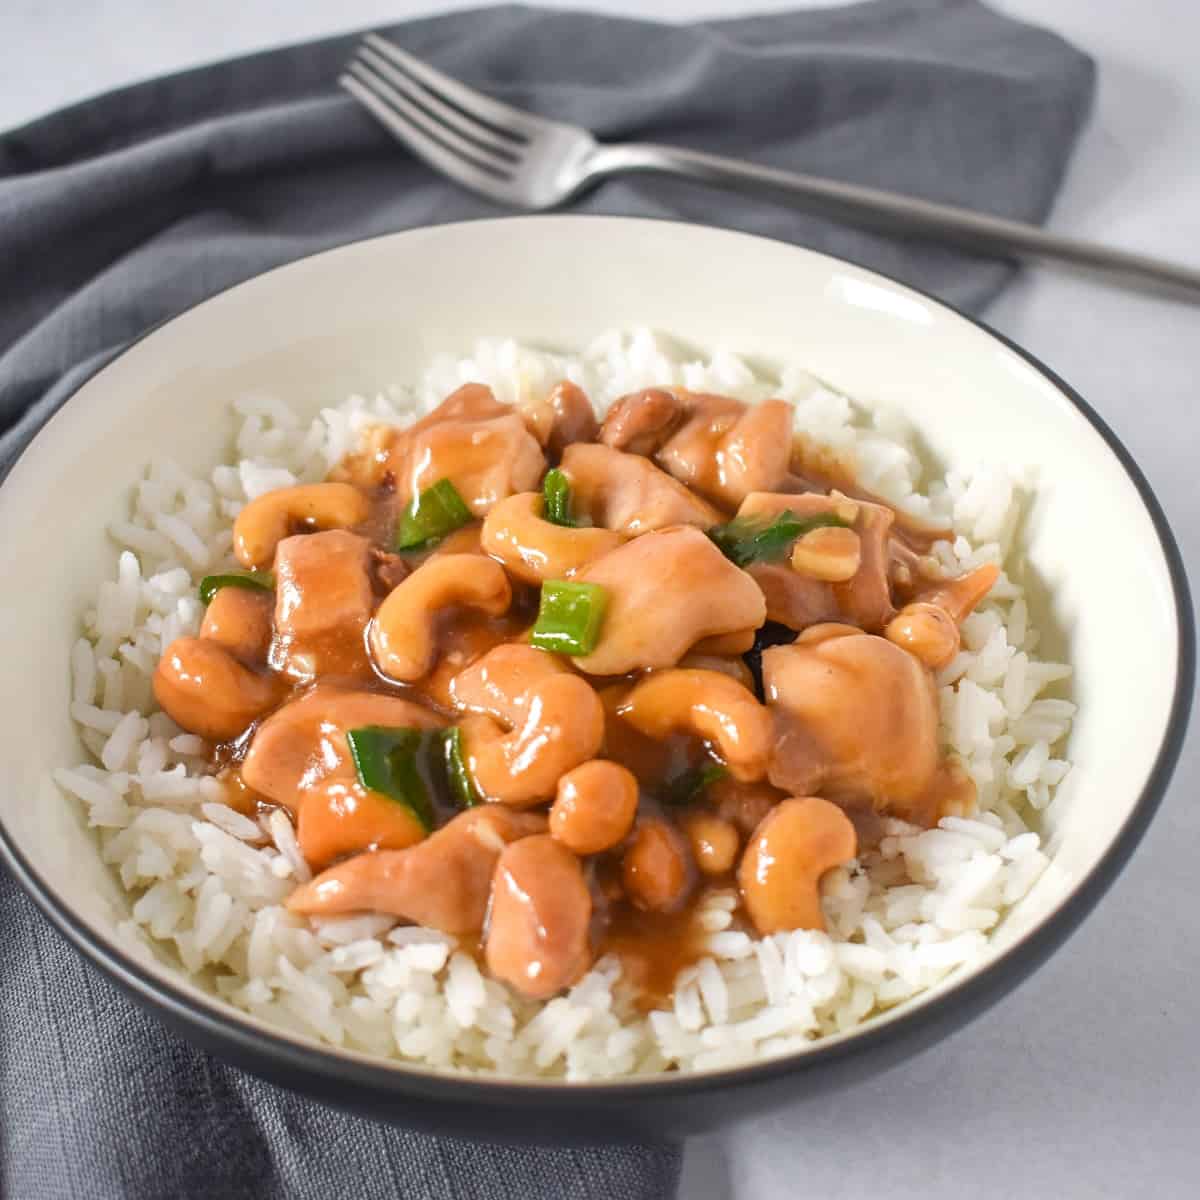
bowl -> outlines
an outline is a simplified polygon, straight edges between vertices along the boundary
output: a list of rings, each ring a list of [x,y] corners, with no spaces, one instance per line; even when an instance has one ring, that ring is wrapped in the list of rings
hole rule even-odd
[[[479,1137],[569,1141],[685,1135],[881,1070],[980,1014],[1052,953],[1098,901],[1136,846],[1163,795],[1181,747],[1194,680],[1194,627],[1180,555],[1150,487],[1120,442],[1080,397],[1028,354],[935,300],[845,262],[760,238],[667,222],[583,217],[530,217],[443,226],[369,240],[306,258],[236,286],[152,331],[85,384],[35,438],[0,489],[0,526],[10,587],[2,617],[6,718],[0,725],[0,852],[45,915],[78,950],[187,1038],[261,1076],[376,1118]],[[331,1048],[262,1025],[163,963],[130,950],[116,932],[130,905],[77,811],[48,780],[53,767],[82,760],[82,749],[68,715],[70,650],[82,610],[116,557],[104,526],[123,512],[132,483],[153,455],[166,452],[188,469],[206,469],[229,456],[228,400],[245,391],[270,390],[310,413],[331,398],[411,377],[435,354],[466,349],[481,335],[508,335],[549,347],[578,347],[601,329],[647,325],[699,347],[724,345],[762,364],[798,363],[852,397],[902,407],[933,458],[943,463],[986,461],[1018,465],[1037,483],[1020,535],[1035,612],[1074,667],[1073,696],[1080,706],[1067,752],[1076,764],[1045,820],[1052,865],[999,926],[984,957],[931,990],[849,1033],[826,1038],[805,1052],[733,1070],[610,1083],[569,1084],[446,1075]]]

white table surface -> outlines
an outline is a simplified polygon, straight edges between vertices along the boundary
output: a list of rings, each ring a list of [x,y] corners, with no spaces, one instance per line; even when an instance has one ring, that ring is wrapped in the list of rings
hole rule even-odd
[[[853,1090],[795,1105],[688,1146],[681,1192],[684,1200],[850,1200],[876,1193],[890,1198],[1133,1197],[1173,1200],[1200,1195],[1200,901],[1196,884],[1200,830],[1200,735],[1191,737],[1167,800],[1135,858],[1094,915],[1046,966],[990,1013],[941,1045]],[[1093,55],[1101,65],[1098,103],[1050,223],[1057,229],[1200,264],[1200,7],[1195,0],[996,0],[997,8],[1056,29]],[[987,314],[992,324],[1045,360],[1091,401],[1138,459],[1167,511],[1196,584],[1200,580],[1200,309],[1136,294],[1048,269],[1029,269]],[[0,0],[0,40],[6,63],[0,82],[0,129],[125,82],[249,50],[469,4],[453,0],[74,0],[60,8],[40,0]],[[717,0],[557,0],[559,5],[680,19],[795,7],[799,0],[757,0],[751,6]]]

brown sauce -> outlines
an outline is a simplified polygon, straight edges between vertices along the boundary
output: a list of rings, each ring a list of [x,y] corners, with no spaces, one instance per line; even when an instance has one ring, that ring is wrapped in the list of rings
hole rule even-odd
[[[734,886],[734,876],[702,879],[677,912],[646,912],[633,905],[621,885],[621,847],[591,859],[587,869],[594,899],[592,943],[597,955],[616,954],[646,1010],[669,1002],[677,974],[705,954],[707,935],[697,921],[698,908],[711,888]],[[537,612],[538,590],[513,580],[513,603],[502,617],[464,609],[445,609],[437,619],[438,657],[432,670],[416,684],[403,684],[384,678],[374,668],[363,629],[335,632],[317,646],[323,665],[319,682],[415,700],[446,718],[456,717],[450,686],[455,676],[496,646],[525,639]],[[391,549],[403,503],[388,464],[391,447],[399,435],[382,428],[371,432],[366,450],[345,460],[329,477],[354,483],[369,498],[369,518],[353,531],[371,542],[370,571],[376,606],[405,575],[433,555],[480,554],[481,521],[471,521],[428,550],[399,554]],[[619,708],[640,674],[614,678],[591,678],[605,712],[604,738],[599,755],[626,766],[637,778],[641,791],[640,816],[664,817],[676,825],[680,810],[662,804],[664,794],[680,778],[713,761],[711,749],[697,737],[678,735],[651,739],[621,718]],[[934,542],[950,535],[893,509],[895,520],[889,534],[887,579],[894,597],[906,602],[929,582],[923,566]],[[872,504],[885,504],[856,485],[851,467],[839,456],[798,436],[794,442],[791,464],[800,485],[826,494],[834,490]],[[236,738],[213,746],[211,767],[225,785],[229,805],[252,817],[274,806],[245,783],[239,766],[267,713]],[[973,789],[961,770],[942,764],[929,800],[931,818],[968,807]],[[878,843],[881,822],[870,805],[849,811],[862,850]],[[270,672],[280,683],[280,706],[300,697],[311,685]],[[726,805],[744,846],[752,828],[735,814],[755,810],[747,801]],[[263,673],[278,665],[283,651],[276,631],[266,661],[254,664]],[[436,803],[436,824],[440,826],[457,812],[443,799]],[[467,937],[462,945],[482,961],[482,949]],[[776,791],[765,783],[743,786],[743,790]],[[713,788],[712,811],[722,811],[718,790]],[[761,801],[769,808],[785,792]],[[726,656],[740,665],[739,655]]]
[[[678,972],[702,959],[706,953],[706,934],[697,921],[697,912],[704,894],[699,892],[682,908],[675,913],[650,913],[641,911],[623,899],[612,906],[607,927],[599,940],[599,954],[614,954],[621,960],[624,976],[633,986],[637,994],[639,1007],[645,1012],[669,1004]]]

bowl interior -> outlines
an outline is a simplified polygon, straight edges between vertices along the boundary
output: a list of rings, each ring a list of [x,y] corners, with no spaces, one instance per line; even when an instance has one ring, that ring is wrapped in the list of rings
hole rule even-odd
[[[27,451],[0,492],[0,535],[7,550],[9,589],[0,619],[6,666],[0,726],[0,826],[50,891],[104,943],[122,947],[116,929],[130,902],[106,869],[80,816],[47,779],[52,767],[82,761],[82,750],[69,719],[68,654],[99,578],[110,575],[117,554],[104,528],[125,514],[131,488],[153,456],[167,454],[189,470],[206,470],[232,456],[230,400],[250,390],[274,393],[304,412],[411,377],[436,353],[465,351],[480,336],[509,336],[550,347],[577,348],[606,327],[646,325],[709,351],[722,345],[768,368],[797,363],[858,400],[901,407],[940,463],[1014,465],[1035,488],[1019,537],[1036,617],[1047,627],[1042,655],[1063,655],[1076,667],[1069,694],[1081,705],[1067,752],[1076,765],[1045,818],[1053,865],[1003,923],[984,958],[914,1004],[975,974],[1051,915],[1087,877],[1130,819],[1155,763],[1170,717],[1181,654],[1174,588],[1155,529],[1135,486],[1101,436],[1053,382],[985,331],[897,284],[823,256],[742,235],[656,222],[581,218],[529,218],[444,227],[395,235],[300,261],[222,294],[151,334],[84,386]],[[207,1005],[219,1002],[156,960],[144,968]]]

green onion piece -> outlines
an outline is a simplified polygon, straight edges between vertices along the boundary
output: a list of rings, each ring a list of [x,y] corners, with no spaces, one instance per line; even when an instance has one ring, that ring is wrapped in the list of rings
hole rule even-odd
[[[217,591],[224,587],[236,587],[252,590],[272,591],[275,586],[275,578],[270,572],[234,573],[213,575],[204,577],[199,586],[199,596],[203,604],[208,605]]]
[[[406,806],[428,832],[433,826],[433,809],[426,777],[429,759],[440,733],[408,728],[393,728],[370,726],[348,731],[346,735],[360,784],[366,789],[380,793]]]
[[[822,513],[801,517],[789,509],[775,517],[755,516],[740,517],[709,530],[708,535],[722,553],[737,566],[744,567],[756,562],[777,560],[783,557],[790,545],[799,537],[817,528],[830,526],[849,527],[849,523],[833,513]]]
[[[401,519],[396,535],[395,546],[397,550],[415,550],[431,545],[473,519],[470,510],[451,481],[444,478],[420,492]]]
[[[534,646],[548,651],[577,656],[588,655],[596,646],[607,606],[608,596],[604,588],[597,584],[556,580],[543,583],[540,597],[539,612],[531,633],[531,641]]]
[[[687,804],[697,799],[708,786],[728,776],[728,769],[714,762],[701,767],[690,769],[668,783],[662,799],[664,803],[674,806]]]
[[[562,470],[555,468],[547,472],[543,482],[543,516],[546,521],[559,526],[574,527],[577,523],[571,516],[571,486],[568,478]]]
[[[442,737],[446,775],[450,793],[458,807],[465,809],[479,804],[481,800],[467,766],[463,747],[461,730],[458,726],[443,730]]]

